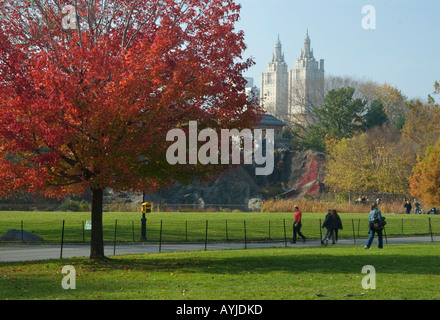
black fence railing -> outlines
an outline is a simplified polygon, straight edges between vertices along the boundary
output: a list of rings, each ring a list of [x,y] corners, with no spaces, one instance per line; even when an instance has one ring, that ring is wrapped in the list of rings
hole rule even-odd
[[[146,225],[147,242],[179,243],[227,242],[285,241],[291,241],[293,234],[292,221],[285,219],[268,219],[264,221],[259,221],[243,219],[235,219],[187,220],[183,221],[163,220],[159,218],[148,218]],[[90,242],[90,221],[60,221],[49,225],[43,221],[30,221],[22,220],[9,223],[5,225],[0,225],[0,243],[15,241],[26,242],[25,234],[30,233],[37,235],[42,238],[42,243],[86,243]],[[434,240],[434,235],[440,235],[440,217],[436,216],[432,218],[428,216],[421,219],[394,218],[389,220],[385,230],[385,236],[394,237],[417,236],[430,236]],[[104,242],[135,243],[141,242],[141,227],[140,220],[116,219],[112,221],[106,220],[103,225]],[[342,219],[343,228],[338,234],[340,239],[352,239],[355,244],[356,239],[368,237],[368,216],[356,219]],[[301,232],[309,239],[320,239],[326,231],[322,227],[323,219],[310,219],[304,218]],[[12,229],[15,230],[16,236],[15,240],[2,240],[1,235]]]

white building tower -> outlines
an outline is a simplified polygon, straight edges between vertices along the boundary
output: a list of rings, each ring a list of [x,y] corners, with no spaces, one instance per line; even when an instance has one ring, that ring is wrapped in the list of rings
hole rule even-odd
[[[324,68],[324,61],[322,58],[318,63],[314,56],[309,35],[308,30],[304,42],[304,47],[301,51],[300,57],[296,60],[294,69],[289,71],[289,112],[293,121],[298,121],[300,119],[310,121],[312,112],[315,107],[320,107],[324,96],[324,77],[325,73]]]
[[[284,55],[282,52],[282,46],[278,35],[278,39],[275,45],[275,51],[272,58],[272,61],[268,64],[266,72],[261,74],[261,79],[260,96],[263,100],[263,105],[267,113],[282,119],[287,118],[289,111],[288,104],[289,76],[287,63],[285,62]]]

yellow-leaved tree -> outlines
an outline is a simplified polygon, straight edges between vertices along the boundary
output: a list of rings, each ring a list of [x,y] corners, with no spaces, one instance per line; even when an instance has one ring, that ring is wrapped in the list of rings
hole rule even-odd
[[[333,145],[329,152],[326,173],[325,183],[330,191],[341,192],[355,191],[362,192],[375,192],[406,193],[409,187],[408,178],[411,174],[411,165],[406,154],[407,150],[403,144],[399,133],[395,128],[391,128],[386,126],[376,127],[367,132],[353,137],[349,139],[344,139]]]
[[[401,128],[405,121],[405,117],[408,110],[405,105],[406,100],[406,96],[397,88],[386,83],[383,85],[378,87],[376,91],[376,96],[382,103],[384,110],[388,117],[390,123],[399,128]]]

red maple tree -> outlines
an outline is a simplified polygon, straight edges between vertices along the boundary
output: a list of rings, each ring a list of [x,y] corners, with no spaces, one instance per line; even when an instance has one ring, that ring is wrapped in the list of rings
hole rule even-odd
[[[245,48],[243,32],[234,30],[241,8],[232,0],[129,0],[109,1],[76,0],[68,8],[63,0],[27,0],[20,2],[9,0],[0,0],[0,194],[9,195],[15,191],[42,192],[48,196],[63,197],[70,194],[81,194],[89,187],[92,191],[92,222],[91,259],[104,256],[102,228],[102,210],[103,190],[108,187],[118,191],[153,191],[176,180],[185,183],[197,177],[206,177],[218,171],[220,166],[170,166],[166,160],[166,132],[175,127],[185,128],[190,120],[198,120],[201,127],[220,128],[251,128],[255,126],[261,112],[257,97],[247,97],[244,90],[246,82],[241,74],[254,63],[249,59],[243,60],[241,56]]]

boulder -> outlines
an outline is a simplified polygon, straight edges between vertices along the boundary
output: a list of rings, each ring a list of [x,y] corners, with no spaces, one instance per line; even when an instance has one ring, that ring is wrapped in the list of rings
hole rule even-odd
[[[11,242],[15,241],[36,242],[42,242],[43,238],[33,233],[27,231],[23,231],[15,229],[9,229],[1,238],[0,236],[0,241],[11,241]]]
[[[248,206],[249,210],[254,211],[260,211],[263,201],[261,198],[250,198],[248,202]]]

